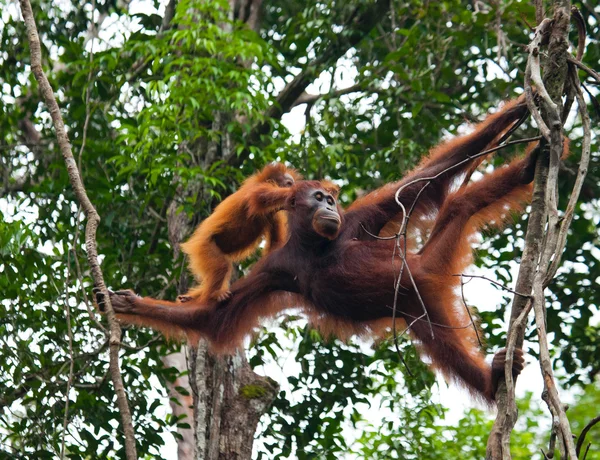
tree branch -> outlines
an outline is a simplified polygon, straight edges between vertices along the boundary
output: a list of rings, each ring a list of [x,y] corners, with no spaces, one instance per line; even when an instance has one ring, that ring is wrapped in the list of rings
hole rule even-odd
[[[569,74],[572,84],[575,89],[584,133],[582,144],[582,152],[576,179],[560,227],[558,234],[556,248],[553,258],[543,283],[543,288],[547,287],[553,278],[560,265],[561,256],[566,244],[568,230],[572,221],[578,200],[587,173],[591,155],[591,123],[586,104],[581,89],[579,80],[575,68],[571,66]]]
[[[576,453],[578,457],[582,446],[586,436],[590,429],[595,425],[600,422],[600,416],[596,416],[598,417],[593,418],[583,429],[578,438],[576,449]]]
[[[570,55],[567,59],[567,60],[581,69],[587,73],[594,79],[599,83],[600,83],[600,74],[587,66],[580,61],[576,59],[571,56]]]
[[[177,0],[170,0],[166,6],[165,11],[159,31],[159,35],[163,33],[171,27],[171,22],[175,14],[176,4],[177,6]]]
[[[323,98],[336,98],[350,93],[363,91],[363,84],[356,84],[346,88],[332,91],[328,93],[322,94],[310,94],[305,91],[295,101],[290,108],[291,109],[299,105],[305,104],[309,104],[311,105]]]
[[[121,330],[114,313],[99,264],[96,239],[96,232],[100,219],[99,215],[88,197],[73,155],[70,143],[58,105],[52,89],[42,67],[40,40],[29,0],[20,0],[21,9],[27,32],[31,56],[31,67],[50,113],[55,128],[58,144],[64,159],[70,182],[78,201],[86,214],[87,220],[85,234],[87,254],[92,276],[97,287],[100,288],[106,300],[106,308],[110,331],[110,371],[115,390],[125,436],[125,449],[128,460],[137,459],[134,431],[129,407],[119,367],[118,355],[120,343]]]
[[[540,348],[540,364],[544,382],[544,396],[557,428],[557,433],[569,459],[576,460],[575,451],[569,424],[555,384],[549,352],[545,321],[545,277],[555,272],[554,261],[562,250],[569,223],[558,231],[557,184],[560,157],[563,151],[562,125],[559,107],[566,79],[569,15],[570,5],[568,1],[556,1],[553,20],[543,19],[542,2],[536,3],[536,15],[539,26],[530,47],[525,80],[525,89],[529,107],[546,141],[541,143],[542,151],[537,161],[531,214],[528,225],[523,255],[515,291],[520,292],[533,292],[532,302],[517,296],[513,301],[507,342],[506,381],[500,384],[496,396],[498,404],[498,414],[488,442],[486,455],[487,459],[510,459],[510,435],[517,418],[513,379],[511,373],[513,350],[523,345],[527,316],[533,304]],[[539,63],[540,47],[548,44],[548,57],[544,67],[545,75],[542,80]],[[542,115],[538,112],[533,102],[531,82],[534,82],[542,105]],[[578,193],[582,185],[578,182],[576,186]]]
[[[278,95],[274,104],[266,111],[265,116],[266,121],[259,124],[247,135],[246,145],[250,146],[259,144],[262,136],[268,134],[271,128],[271,120],[278,120],[293,107],[300,96],[304,93],[306,88],[322,71],[326,66],[335,62],[340,58],[350,49],[356,46],[379,22],[388,13],[390,6],[390,0],[378,0],[373,4],[359,13],[360,6],[351,15],[346,25],[348,29],[337,35],[338,39],[330,43],[320,56],[311,62],[291,81],[285,87]],[[240,165],[250,154],[249,148],[245,148],[239,155],[232,155],[227,160],[231,166]]]

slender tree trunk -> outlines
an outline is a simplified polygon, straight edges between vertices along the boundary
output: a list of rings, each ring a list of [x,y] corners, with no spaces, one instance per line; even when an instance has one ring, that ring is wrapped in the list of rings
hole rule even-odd
[[[533,104],[530,79],[534,82],[541,100],[541,112],[536,121],[545,138],[541,143],[542,154],[538,157],[531,213],[525,239],[525,246],[515,291],[531,293],[531,297],[515,296],[512,307],[507,344],[510,355],[514,349],[523,347],[528,314],[532,308],[535,313],[540,352],[540,360],[544,382],[544,390],[542,397],[548,404],[553,421],[553,436],[559,434],[559,444],[564,445],[566,452],[562,452],[562,458],[576,459],[575,449],[567,417],[556,388],[548,349],[545,322],[545,278],[554,274],[549,271],[551,258],[559,257],[564,248],[564,241],[560,244],[558,236],[557,185],[558,163],[563,150],[560,116],[562,97],[567,79],[568,36],[570,12],[570,0],[555,0],[553,20],[544,18],[543,2],[536,2],[536,17],[538,24],[535,37],[529,47],[529,57],[525,79],[525,89],[530,101],[530,110],[535,119],[537,109]],[[513,380],[508,371],[505,382],[501,382],[497,393],[498,413],[487,444],[486,458],[490,460],[511,460],[510,437],[518,417]],[[539,69],[540,54],[545,57],[543,81]],[[512,356],[506,363],[507,370],[512,364]],[[551,446],[549,454],[555,455]],[[545,55],[539,50],[543,47]],[[564,231],[568,228],[568,221]]]

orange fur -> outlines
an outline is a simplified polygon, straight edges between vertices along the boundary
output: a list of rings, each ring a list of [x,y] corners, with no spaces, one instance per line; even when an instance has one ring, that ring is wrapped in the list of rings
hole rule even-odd
[[[447,156],[449,152],[458,149],[475,138],[483,131],[495,126],[508,110],[514,109],[524,103],[524,96],[514,100],[506,102],[500,110],[489,116],[482,122],[475,126],[474,130],[469,134],[451,139],[434,147],[421,161],[411,174],[419,173],[425,169],[430,163],[439,161]],[[407,242],[408,248],[415,247],[421,242],[427,239],[428,234],[435,218],[435,211],[432,215],[430,206],[421,207],[418,202],[410,217],[407,235]],[[377,202],[381,196],[394,192],[403,185],[403,181],[387,184],[375,191],[365,195],[354,201],[347,211],[351,211],[359,207],[368,206]],[[397,234],[404,219],[404,213],[401,212],[391,219],[378,235],[388,237]],[[464,177],[469,178],[481,163],[488,157],[482,156],[473,160],[463,171]],[[513,126],[507,126],[496,134],[481,150],[485,150],[496,146],[498,140]],[[405,212],[411,212],[407,208]]]
[[[322,179],[318,182],[320,182],[324,190],[332,194],[333,197],[337,199],[339,195],[340,188],[334,182],[324,179]]]
[[[259,237],[249,231],[248,216],[262,216],[262,210],[277,211],[288,200],[289,242],[257,263],[250,274],[234,283],[231,298],[220,302],[205,302],[199,299],[183,304],[138,297],[126,292],[111,293],[111,303],[120,318],[171,332],[181,330],[193,341],[198,337],[208,338],[214,352],[232,351],[263,319],[289,307],[303,307],[313,322],[327,335],[332,333],[343,338],[356,334],[377,337],[391,328],[392,305],[396,306],[396,318],[408,324],[412,335],[437,368],[489,403],[494,401],[497,385],[503,375],[506,355],[503,351],[496,353],[490,367],[477,342],[474,328],[460,297],[460,274],[471,261],[473,234],[486,225],[501,226],[511,212],[520,210],[530,197],[538,151],[485,175],[482,179],[454,190],[454,186],[472,167],[474,158],[526,113],[527,109],[522,99],[511,103],[479,125],[471,134],[448,141],[435,148],[419,166],[398,182],[388,184],[358,200],[346,212],[329,196],[331,184],[302,180],[289,190],[263,183],[255,183],[234,202],[239,209],[223,211],[215,222],[226,227],[211,227],[214,246],[224,241],[214,236],[230,234],[239,247],[233,248],[221,259],[238,256]],[[390,223],[398,217],[399,210],[413,211],[409,228],[415,237],[415,243],[410,243],[401,264],[395,242],[377,239],[374,235],[395,231]],[[513,375],[517,375],[523,367],[522,351],[517,351],[513,361]],[[211,269],[225,271],[227,267],[222,268],[213,261]],[[337,237],[329,237],[335,229]]]
[[[181,250],[189,256],[189,269],[201,284],[191,289],[181,299],[198,298],[206,300],[216,300],[227,295],[234,262],[242,260],[250,255],[264,238],[266,239],[266,254],[282,246],[287,238],[286,217],[282,209],[288,197],[290,188],[283,185],[286,177],[295,181],[301,177],[293,170],[280,163],[268,164],[260,172],[245,180],[237,192],[231,195],[218,205],[212,214],[199,225],[189,240],[181,245]]]

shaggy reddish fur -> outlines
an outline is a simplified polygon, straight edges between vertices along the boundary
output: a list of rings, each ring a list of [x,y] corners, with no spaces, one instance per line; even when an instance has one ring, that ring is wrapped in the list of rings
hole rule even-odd
[[[194,298],[202,302],[226,298],[229,292],[229,285],[234,262],[245,259],[253,252],[264,237],[267,243],[265,250],[267,254],[273,250],[284,245],[287,240],[287,227],[285,213],[282,209],[289,196],[291,185],[301,177],[293,170],[280,163],[268,164],[258,173],[246,179],[237,192],[229,196],[217,206],[213,213],[199,225],[189,240],[181,245],[182,251],[188,255],[190,271],[201,284],[179,298],[183,301],[188,301]]]
[[[412,335],[440,370],[489,402],[493,401],[497,382],[503,373],[505,354],[499,351],[491,366],[486,363],[460,298],[458,276],[471,262],[472,235],[485,225],[501,225],[512,211],[519,211],[529,198],[535,165],[535,155],[531,154],[452,192],[452,186],[480,160],[471,158],[491,144],[527,111],[524,99],[505,104],[502,109],[477,126],[471,134],[454,139],[435,148],[414,171],[398,182],[388,184],[358,200],[345,212],[336,204],[327,212],[339,213],[341,221],[338,235],[327,239],[319,231],[319,225],[331,225],[331,220],[319,223],[313,200],[317,197],[332,201],[329,187],[315,181],[298,181],[290,190],[274,189],[273,194],[290,193],[286,208],[288,212],[289,241],[258,262],[250,274],[232,285],[232,298],[222,302],[208,304],[199,300],[181,304],[139,297],[129,292],[113,293],[111,299],[114,307],[124,320],[158,328],[166,332],[183,331],[193,340],[201,336],[209,340],[214,350],[223,352],[235,349],[261,320],[291,306],[304,306],[310,317],[328,332],[346,336],[350,334],[377,334],[390,325],[396,276],[402,271],[397,317],[409,324]],[[397,253],[393,259],[395,241],[375,238],[392,222],[398,222],[400,210],[395,195],[398,188],[403,188],[398,198],[407,210],[415,204],[411,222],[427,222],[429,236],[420,249],[413,245],[406,256],[406,268]],[[519,351],[515,356],[513,371],[516,375],[522,368],[522,355]],[[431,323],[422,318],[424,303]],[[436,176],[433,180],[415,181]]]

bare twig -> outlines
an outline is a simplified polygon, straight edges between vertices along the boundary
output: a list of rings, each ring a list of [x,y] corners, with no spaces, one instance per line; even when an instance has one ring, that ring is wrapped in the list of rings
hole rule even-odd
[[[577,7],[573,6],[571,8],[571,19],[573,19],[576,25],[578,32],[578,43],[576,56],[576,60],[580,62],[583,57],[586,44],[586,37],[587,33],[585,21],[581,13]],[[563,107],[561,119],[563,124],[565,123],[571,110],[571,108],[575,98],[575,91],[572,79],[568,78],[565,85],[565,89],[567,96],[565,103]],[[567,56],[568,58],[572,56]]]
[[[591,445],[591,443],[587,443],[589,444],[587,446],[583,457],[582,460],[586,460],[587,456],[588,453]]]
[[[557,418],[555,416],[554,412],[551,412],[552,421],[551,430],[549,441],[548,452],[548,456],[553,457],[556,447],[556,441],[558,434],[559,430],[559,426]]]
[[[461,296],[463,304],[473,326],[479,346],[483,348],[483,344],[480,337],[477,325],[475,323],[471,312],[466,301],[464,293],[464,285],[465,283],[463,279],[463,275],[458,275],[460,276],[461,286]]]
[[[422,319],[426,316],[423,314],[417,317],[417,316],[402,312],[402,315],[417,321],[410,323],[413,324],[418,321],[427,321],[430,326],[431,325],[443,329],[457,330],[461,330],[473,327],[475,323],[471,318],[466,324],[458,326],[451,326],[433,321],[428,321],[426,319]],[[392,308],[391,306],[387,308]]]
[[[136,346],[132,346],[125,343],[122,343],[122,347],[131,351],[139,351],[149,347],[154,344],[161,341],[163,339],[163,335],[157,334],[155,336],[150,339],[145,343],[141,345]]]
[[[585,51],[586,39],[586,25],[585,20],[582,15],[580,11],[576,6],[572,6],[571,9],[572,17],[575,21],[577,27],[578,33],[578,45],[577,49],[576,58],[579,62],[582,59]]]
[[[400,231],[397,235],[395,249],[399,252],[401,260],[401,264],[395,286],[393,306],[393,329],[395,338],[395,323],[399,290],[401,286],[402,276],[405,268],[412,286],[416,294],[423,311],[423,316],[427,318],[429,324],[432,340],[435,336],[427,309],[414,280],[411,270],[406,261],[407,245],[406,233],[408,228],[408,223],[413,210],[420,197],[422,191],[424,188],[417,194],[409,212],[407,213],[403,203],[398,198],[399,194],[398,190],[395,199],[401,209],[403,218]],[[403,238],[404,247],[404,251],[400,245]],[[407,329],[410,329],[411,324]],[[402,186],[400,190],[404,188]]]
[[[600,416],[598,416],[594,418],[589,422],[588,422],[579,435],[576,447],[576,452],[577,456],[579,456],[582,445],[588,432],[592,429],[594,425],[598,424],[600,421]],[[588,448],[589,450],[589,446],[588,444]],[[587,454],[587,449],[586,452]]]
[[[395,290],[394,295],[394,303],[392,309],[392,327],[393,341],[397,355],[405,367],[410,377],[414,377],[414,376],[408,365],[405,360],[403,355],[399,347],[397,329],[396,315],[397,311],[397,298],[399,294],[399,290],[401,286],[401,276],[399,276],[398,279],[394,279],[394,286]],[[395,244],[391,259],[392,269],[395,278],[395,275],[394,267],[396,251],[398,244]],[[402,264],[406,263],[405,260],[400,261]],[[402,333],[400,336],[404,335]]]
[[[575,99],[575,89],[574,89],[570,79],[569,78],[565,84],[566,99],[562,109],[561,118],[561,123],[565,124],[570,114],[573,103]]]
[[[501,148],[518,143],[522,143],[526,140],[518,140],[507,142],[507,141],[517,129],[519,129],[524,122],[529,118],[530,114],[527,112],[522,115],[520,119],[516,122],[501,136],[497,142],[498,145],[496,147],[497,149]]]
[[[590,119],[585,101],[581,89],[579,79],[573,66],[569,73],[569,77],[577,98],[584,134],[582,144],[582,152],[576,179],[560,227],[553,259],[545,277],[543,283],[544,287],[548,286],[556,273],[561,261],[561,256],[566,244],[568,230],[572,221],[579,196],[581,190],[586,176],[591,155],[591,138]]]
[[[584,89],[591,101],[596,113],[597,117],[599,117],[600,119],[600,103],[596,98],[596,96],[592,94],[585,84],[581,83],[581,87]]]
[[[42,67],[40,40],[29,0],[20,0],[21,9],[27,32],[31,56],[31,67],[49,110],[56,132],[58,144],[64,159],[70,182],[76,196],[88,219],[86,227],[86,247],[92,276],[96,285],[101,291],[105,299],[107,316],[110,328],[110,369],[120,411],[125,437],[125,449],[128,460],[137,459],[134,431],[129,407],[119,367],[118,355],[121,331],[113,310],[98,261],[97,245],[95,237],[100,218],[96,210],[88,197],[73,155],[70,143],[58,105],[52,89]]]
[[[572,57],[573,56],[569,56],[568,55],[567,60],[578,67],[582,70],[589,74],[593,79],[600,83],[600,74],[578,60]]]
[[[526,298],[530,298],[531,296],[527,294],[520,293],[505,286],[500,283],[489,278],[485,276],[479,275],[456,274],[455,274],[451,276],[456,276],[472,278],[477,278],[485,280],[515,295],[517,295]]]

